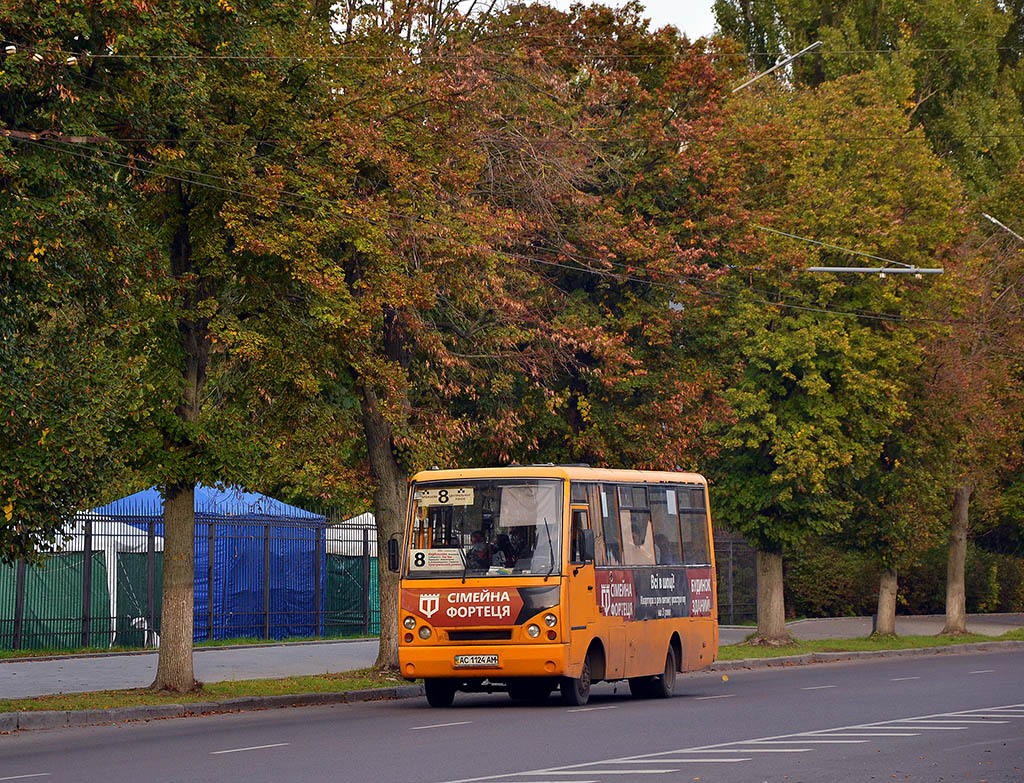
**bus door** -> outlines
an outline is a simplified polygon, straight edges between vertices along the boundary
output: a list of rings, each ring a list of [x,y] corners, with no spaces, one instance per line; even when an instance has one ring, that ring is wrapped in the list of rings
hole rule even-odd
[[[570,543],[568,579],[568,614],[564,620],[570,628],[570,640],[573,646],[582,645],[584,650],[595,633],[598,616],[595,594],[595,572],[593,559],[584,563],[582,548],[582,531],[590,530],[589,509],[583,505],[572,505],[570,511]]]

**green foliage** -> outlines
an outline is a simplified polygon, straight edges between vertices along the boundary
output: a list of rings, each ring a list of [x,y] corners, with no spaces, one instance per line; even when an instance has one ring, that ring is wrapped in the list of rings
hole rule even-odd
[[[754,240],[757,251],[729,257],[742,273],[723,276],[718,288],[733,301],[723,314],[719,357],[727,372],[726,396],[736,420],[720,431],[722,455],[713,465],[721,520],[744,534],[756,547],[772,551],[799,545],[805,536],[837,532],[854,511],[854,497],[848,489],[876,468],[884,444],[907,418],[912,376],[921,362],[914,323],[901,320],[924,306],[924,288],[911,280],[889,284],[873,278],[807,274],[804,266],[852,265],[847,254],[762,234]],[[836,142],[823,150],[820,138],[881,134],[907,124],[901,110],[868,74],[798,92],[744,99],[729,135],[757,140],[747,128],[764,115],[772,120],[759,143],[768,145],[783,126],[797,139],[787,150],[787,161],[773,177],[775,188],[758,192],[750,207],[765,216],[758,219],[795,234],[911,263],[928,264],[954,239],[958,194],[951,178],[930,153],[920,133],[909,132],[895,140],[866,147],[854,140]]]
[[[715,7],[719,28],[742,42],[756,70],[762,70],[783,51],[796,52],[815,40],[823,41],[822,48],[793,65],[793,76],[798,83],[816,85],[851,73],[875,71],[883,82],[912,84],[906,104],[914,123],[922,125],[937,155],[949,160],[973,193],[984,193],[1020,161],[1024,147],[1020,126],[1024,95],[1019,62],[1022,50],[1019,7],[991,0],[946,0],[924,3],[907,0],[890,3],[864,2],[810,3],[803,0],[717,0]]]
[[[816,541],[801,548],[786,560],[785,582],[787,610],[799,617],[835,617],[872,615],[877,609],[878,569],[872,558],[858,552],[851,552]]]

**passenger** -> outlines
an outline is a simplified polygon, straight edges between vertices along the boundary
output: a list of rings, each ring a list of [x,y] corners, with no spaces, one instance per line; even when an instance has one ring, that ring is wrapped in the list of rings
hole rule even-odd
[[[504,567],[511,567],[515,564],[517,557],[508,534],[502,533],[497,536],[496,543],[497,552],[502,556]]]
[[[479,530],[472,532],[470,546],[466,553],[467,568],[477,570],[486,570],[490,567],[491,561],[491,550],[489,545],[484,539],[483,532]]]

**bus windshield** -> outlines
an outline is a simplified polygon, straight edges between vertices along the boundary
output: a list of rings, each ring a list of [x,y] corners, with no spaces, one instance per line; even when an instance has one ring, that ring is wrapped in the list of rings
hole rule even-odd
[[[407,575],[413,578],[465,576],[551,575],[560,573],[563,484],[562,480],[509,478],[505,479],[417,483],[413,485],[410,546],[408,550]]]

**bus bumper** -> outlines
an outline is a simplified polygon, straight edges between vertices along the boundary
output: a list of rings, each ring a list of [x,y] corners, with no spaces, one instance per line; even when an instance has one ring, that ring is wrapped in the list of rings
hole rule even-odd
[[[513,677],[564,676],[569,672],[568,644],[527,644],[521,645],[468,646],[448,645],[429,646],[425,645],[399,646],[400,671],[405,678],[456,678],[502,680]],[[454,666],[457,655],[498,655],[498,666],[475,667]]]

